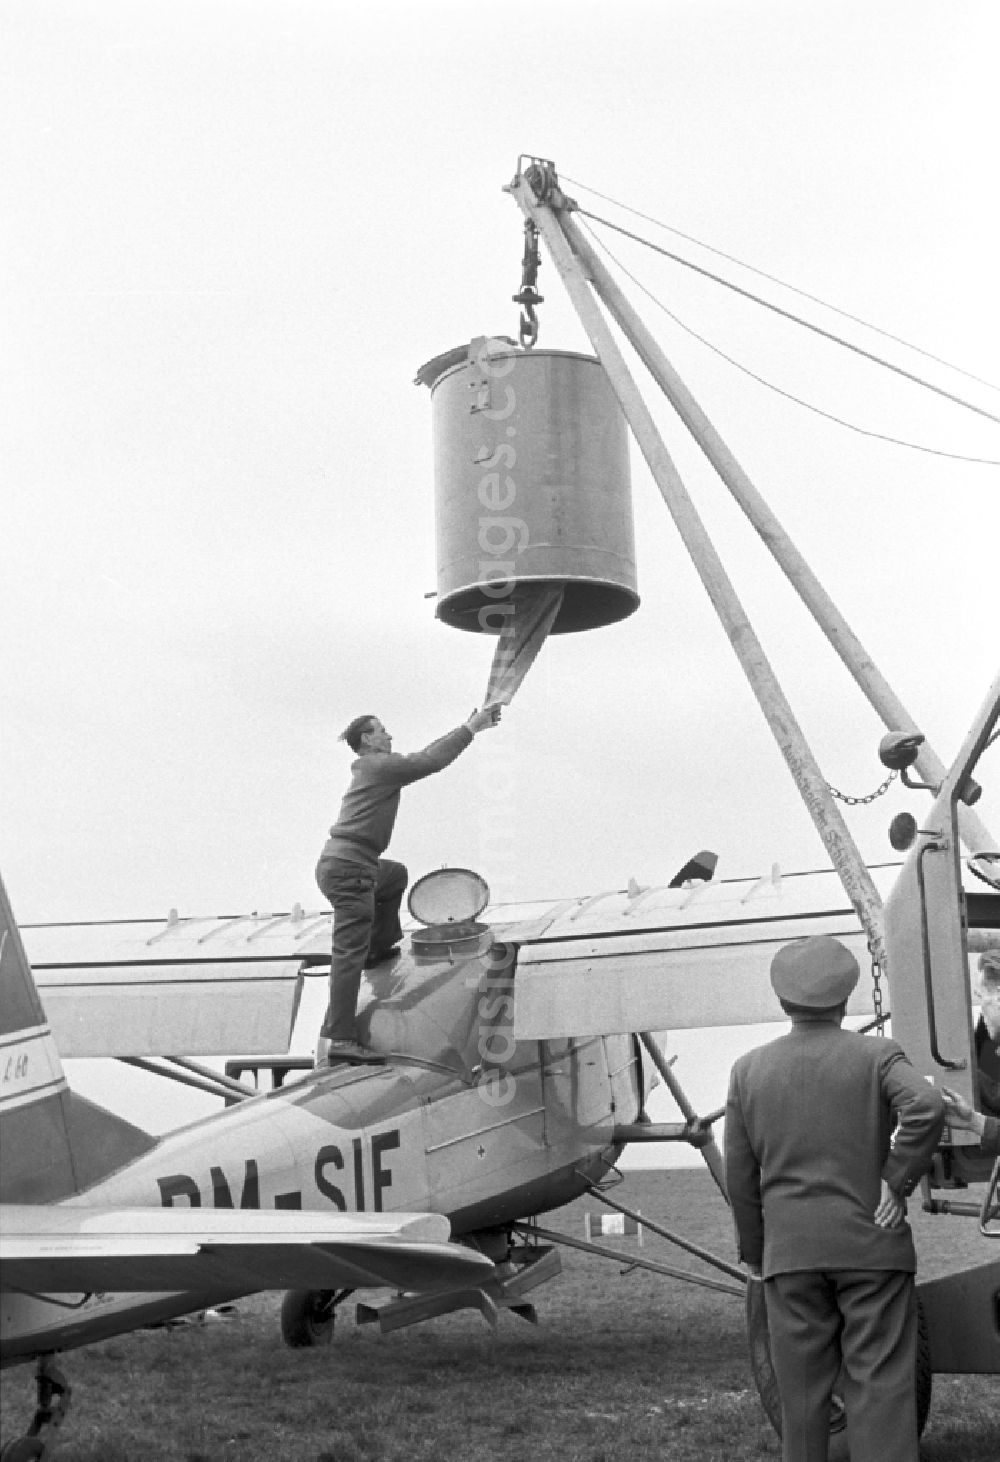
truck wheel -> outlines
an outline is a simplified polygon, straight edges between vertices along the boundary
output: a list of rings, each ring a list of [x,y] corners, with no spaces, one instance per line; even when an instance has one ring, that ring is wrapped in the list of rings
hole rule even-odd
[[[24,1436],[8,1443],[0,1449],[0,1462],[31,1462],[35,1459],[41,1458],[45,1448],[45,1444],[41,1438]]]
[[[764,1286],[757,1281],[747,1285],[746,1317],[751,1366],[762,1405],[777,1435],[781,1437],[781,1405],[771,1357]],[[922,1435],[930,1410],[932,1383],[929,1331],[923,1309],[918,1298],[918,1328],[915,1385],[918,1435]],[[830,1434],[841,1432],[847,1423],[840,1389],[836,1387],[831,1402]]]
[[[918,1325],[916,1371],[916,1395],[918,1435],[922,1435],[929,1414],[932,1396],[933,1371],[932,1371],[929,1327],[923,1307],[918,1296]]]
[[[771,1358],[764,1285],[758,1281],[747,1284],[746,1305],[746,1320],[751,1366],[756,1386],[767,1417],[778,1436],[782,1436],[780,1396]],[[831,1404],[831,1434],[843,1431],[846,1422],[842,1400],[835,1391]]]
[[[332,1342],[335,1320],[335,1291],[290,1291],[285,1294],[281,1308],[281,1331],[284,1342],[290,1347],[295,1348],[328,1345]]]

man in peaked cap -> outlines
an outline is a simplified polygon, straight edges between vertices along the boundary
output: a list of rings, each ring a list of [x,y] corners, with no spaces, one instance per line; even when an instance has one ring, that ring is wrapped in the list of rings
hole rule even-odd
[[[823,936],[800,939],[780,950],[771,964],[771,983],[792,1024],[789,1033],[742,1056],[732,1068],[725,1120],[725,1164],[740,1259],[747,1265],[750,1284],[763,1282],[772,1361],[780,1395],[784,1462],[825,1462],[828,1452],[831,1395],[844,1360],[843,1394],[852,1462],[917,1462],[915,1253],[904,1202],[930,1161],[944,1122],[943,1098],[912,1069],[901,1047],[892,1040],[842,1030],[846,1003],[859,978],[858,962],[838,940]]]

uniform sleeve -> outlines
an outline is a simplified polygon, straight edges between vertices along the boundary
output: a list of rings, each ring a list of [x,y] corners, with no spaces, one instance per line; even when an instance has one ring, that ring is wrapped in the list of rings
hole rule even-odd
[[[986,1113],[1000,1113],[1000,1081],[990,1076],[980,1069],[978,1073],[978,1094],[980,1107]]]
[[[378,780],[400,786],[415,782],[443,769],[457,758],[473,741],[473,733],[463,724],[433,742],[420,751],[408,754],[391,754],[379,759]]]
[[[760,1185],[760,1168],[751,1146],[740,1095],[738,1069],[734,1067],[731,1072],[726,1108],[724,1145],[727,1188],[735,1225],[738,1257],[749,1265],[761,1266],[763,1259],[763,1216]]]
[[[1000,1119],[987,1115],[985,1119],[985,1128],[980,1142],[984,1153],[1000,1155]]]
[[[898,1123],[890,1151],[880,1175],[895,1193],[906,1196],[912,1192],[921,1176],[929,1166],[944,1125],[945,1111],[942,1094],[915,1072],[898,1045],[890,1043],[880,1062],[880,1083]]]

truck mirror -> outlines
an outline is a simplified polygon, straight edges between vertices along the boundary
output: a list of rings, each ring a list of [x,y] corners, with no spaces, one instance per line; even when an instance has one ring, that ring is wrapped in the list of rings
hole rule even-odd
[[[879,743],[879,757],[883,765],[891,770],[902,771],[913,765],[919,753],[919,748],[926,738],[920,733],[904,733],[896,732],[885,735]]]
[[[889,832],[889,840],[893,849],[900,852],[907,850],[912,845],[917,833],[917,821],[910,812],[904,812],[895,816],[890,823]]]

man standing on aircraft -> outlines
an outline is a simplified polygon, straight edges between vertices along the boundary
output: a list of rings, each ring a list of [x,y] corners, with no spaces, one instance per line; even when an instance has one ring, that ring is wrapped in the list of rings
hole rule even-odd
[[[474,711],[463,724],[420,751],[406,755],[391,752],[392,739],[377,716],[366,715],[355,718],[340,736],[357,755],[351,769],[351,782],[316,868],[317,883],[334,910],[329,1008],[321,1030],[320,1049],[329,1041],[327,1061],[382,1059],[357,1042],[356,1007],[363,969],[381,963],[398,952],[394,947],[401,936],[399,912],[409,873],[402,864],[382,857],[392,835],[402,787],[439,771],[456,759],[471,743],[476,733],[497,723],[497,714],[488,710]]]
[[[942,1097],[914,1071],[898,1043],[841,1029],[847,1000],[859,977],[858,961],[839,941],[823,935],[797,940],[779,951],[771,965],[771,983],[793,1026],[788,1034],[739,1058],[731,1073],[725,1128],[726,1175],[741,1260],[747,1264],[751,1283],[763,1282],[773,1365],[780,1395],[784,1462],[819,1462],[827,1457],[831,1395],[843,1361],[845,1406],[851,1462],[917,1462],[915,1253],[904,1201],[929,1163],[945,1121]]]

